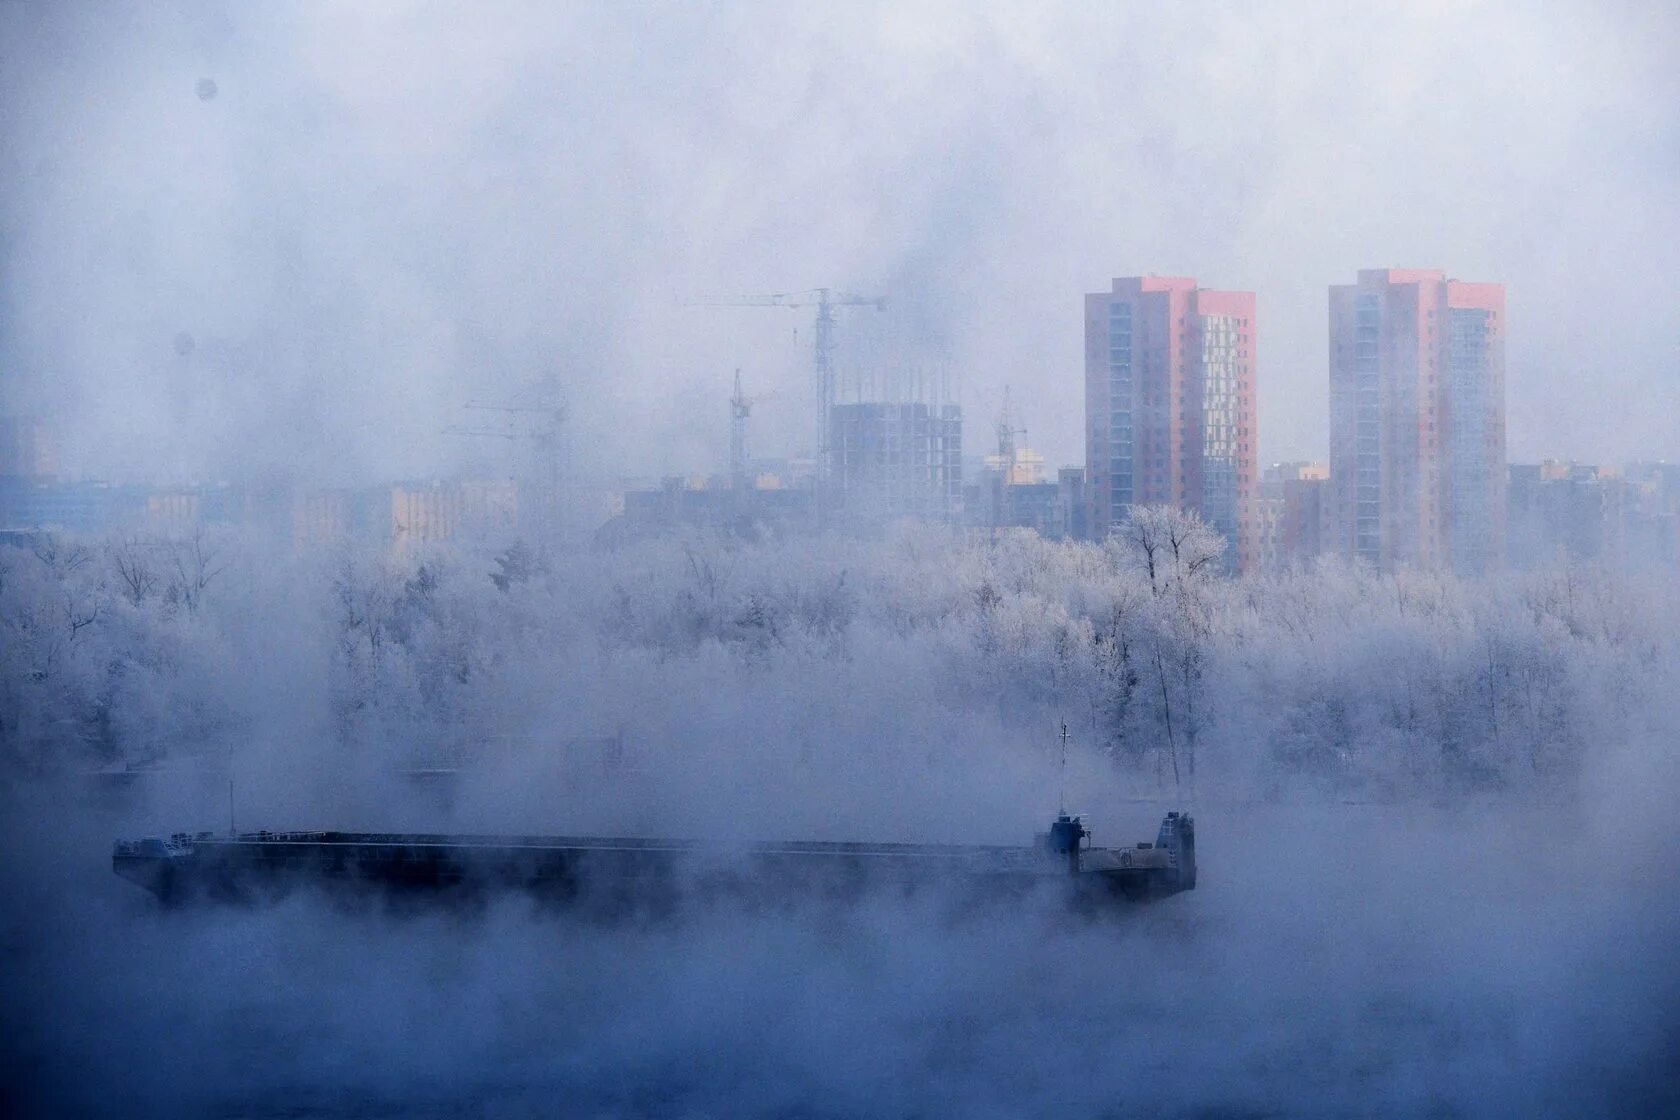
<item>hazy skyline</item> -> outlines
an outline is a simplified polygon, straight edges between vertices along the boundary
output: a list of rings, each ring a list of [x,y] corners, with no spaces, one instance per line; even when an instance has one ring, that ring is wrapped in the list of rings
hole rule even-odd
[[[1258,463],[1329,456],[1329,290],[1369,268],[1416,267],[1502,285],[1508,461],[1680,459],[1680,5],[1665,3],[1164,4],[333,0],[0,0],[0,414],[40,417],[67,476],[156,486],[34,485],[19,453],[0,475],[0,1107],[6,1114],[343,1118],[501,1116],[1680,1116],[1680,817],[1680,465],[1620,480],[1535,468],[1506,473],[1484,398],[1497,366],[1462,316],[1416,423],[1384,410],[1411,390],[1397,360],[1357,372],[1348,489],[1302,473],[1249,508],[1242,329],[1220,323],[1176,403],[1203,418],[1163,449],[1158,328],[1135,316],[1132,426],[1104,448],[1155,473],[1107,528],[1075,486],[981,486],[956,519],[948,430],[893,409],[852,410],[855,455],[808,489],[622,492],[655,475],[726,470],[734,371],[753,399],[748,452],[809,455],[816,432],[810,309],[717,306],[744,296],[827,287],[888,302],[839,312],[840,378],[949,377],[966,413],[964,452],[989,452],[1003,398],[1048,468],[1085,463],[1085,295],[1147,272],[1257,295]],[[535,471],[510,484],[401,482],[521,471],[535,444],[446,433],[534,418],[469,410],[552,376],[570,395],[574,493]],[[1127,363],[1093,370],[1106,404]]]
[[[201,479],[283,471],[332,482],[450,470],[485,452],[440,434],[467,398],[497,399],[538,373],[558,372],[573,399],[580,468],[596,473],[721,470],[727,450],[728,384],[739,366],[754,394],[779,393],[754,414],[753,451],[780,455],[810,448],[809,313],[688,307],[689,301],[826,285],[888,298],[889,311],[845,313],[839,364],[946,367],[960,380],[971,450],[983,450],[1006,383],[1028,440],[1053,465],[1083,462],[1081,297],[1122,275],[1155,272],[1258,293],[1261,461],[1326,456],[1326,289],[1366,267],[1427,267],[1507,285],[1510,459],[1680,457],[1680,307],[1671,247],[1679,240],[1680,20],[1661,6],[1420,5],[1398,10],[994,6],[448,7],[154,5],[92,8],[1,2],[0,33],[0,410],[42,413],[60,426],[66,470]]]

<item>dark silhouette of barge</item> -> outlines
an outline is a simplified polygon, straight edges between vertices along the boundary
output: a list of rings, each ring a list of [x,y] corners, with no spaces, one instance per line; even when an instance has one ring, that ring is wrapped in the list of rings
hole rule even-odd
[[[1094,848],[1082,818],[1062,813],[1032,847],[796,841],[723,846],[696,841],[618,837],[454,835],[331,832],[177,833],[166,839],[124,840],[113,845],[113,870],[167,902],[264,899],[306,885],[404,893],[474,894],[499,890],[523,890],[557,902],[595,904],[610,908],[668,909],[686,900],[779,898],[791,895],[842,899],[883,887],[910,890],[929,884],[951,884],[982,897],[1018,895],[1051,888],[1081,902],[1162,897],[1196,887],[1194,823],[1188,814],[1168,812],[1154,842],[1121,848]]]

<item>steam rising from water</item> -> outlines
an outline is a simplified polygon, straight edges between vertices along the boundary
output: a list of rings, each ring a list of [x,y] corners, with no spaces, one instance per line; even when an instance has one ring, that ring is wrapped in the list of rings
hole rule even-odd
[[[1258,579],[1158,585],[1106,550],[1014,536],[974,543],[910,529],[881,542],[655,542],[619,553],[581,553],[502,591],[490,557],[467,551],[404,561],[352,554],[331,565],[236,552],[196,605],[113,592],[103,552],[73,553],[68,540],[3,553],[7,723],[14,782],[4,803],[4,1056],[13,1096],[33,1111],[186,1115],[965,1115],[1578,1114],[1656,1113],[1677,1103],[1676,859],[1672,588],[1578,570],[1475,584],[1416,574],[1380,580],[1335,567]],[[1053,716],[1077,728],[1067,787],[1105,845],[1149,838],[1159,817],[1166,738],[1164,698],[1197,715],[1199,769],[1182,794],[1198,817],[1199,889],[1088,924],[1028,904],[953,922],[938,901],[764,914],[720,906],[671,924],[604,927],[507,899],[481,913],[342,908],[305,895],[262,909],[165,910],[107,869],[111,838],[225,826],[228,790],[213,762],[162,771],[125,800],[89,803],[77,766],[197,753],[227,760],[241,827],[508,831],[1026,843],[1054,809]],[[551,767],[557,741],[624,720],[632,766],[585,778]],[[469,747],[452,801],[421,793],[392,771],[451,744]],[[1144,690],[1113,654],[1119,648],[1170,653]]]
[[[651,926],[603,927],[506,899],[486,911],[393,914],[297,896],[271,908],[168,911],[104,871],[99,827],[47,834],[44,804],[11,803],[7,889],[20,904],[6,932],[8,1058],[18,1099],[43,1110],[237,1116],[669,1115],[673,1116],[1100,1115],[1634,1115],[1674,1106],[1680,977],[1670,948],[1680,932],[1668,879],[1649,874],[1680,855],[1670,833],[1560,808],[1205,807],[1199,815],[1203,877],[1196,892],[1092,922],[1033,907],[954,922],[932,899],[909,906],[876,898],[849,912],[744,914],[726,907]]]
[[[227,542],[200,602],[116,580],[116,539],[0,553],[0,1109],[24,1115],[248,1116],[1649,1115],[1680,1112],[1675,707],[1680,602],[1669,587],[1571,571],[1473,587],[1413,574],[1377,581],[1335,566],[1219,587],[1177,615],[1100,552],[1005,538],[981,549],[910,531],[876,543],[658,542],[631,554],[580,554],[502,594],[480,554],[281,556],[272,542]],[[724,459],[728,370],[748,368],[755,455],[810,451],[809,340],[783,312],[692,310],[684,300],[830,284],[889,296],[891,312],[842,322],[846,373],[949,363],[982,422],[1006,385],[1051,463],[1081,458],[1078,296],[1118,272],[1180,272],[1261,294],[1266,343],[1260,438],[1267,459],[1323,449],[1323,286],[1367,265],[1428,264],[1510,285],[1513,457],[1674,454],[1673,298],[1675,241],[1676,19],[1665,7],[1375,6],[1305,16],[1242,6],[938,8],[813,6],[404,9],[207,3],[134,9],[0,2],[0,412],[41,415],[61,438],[65,472],[90,477],[338,483],[510,466],[442,436],[467,399],[502,400],[537,372],[562,372],[589,471],[703,472]],[[935,902],[749,916],[724,907],[663,925],[603,928],[507,899],[478,914],[342,907],[303,894],[269,908],[166,911],[107,870],[111,838],[225,825],[225,775],[160,781],[135,801],[89,802],[77,769],[199,754],[229,757],[240,825],[1024,842],[1055,804],[1051,727],[1075,726],[1070,786],[1105,844],[1149,837],[1161,808],[1165,724],[1198,712],[1200,884],[1196,892],[1089,924],[1028,907],[954,923]],[[533,758],[558,738],[619,732],[654,765],[618,782],[576,783]],[[476,759],[447,805],[389,779],[416,758],[506,740],[532,748]],[[1139,682],[1123,650],[1172,652],[1181,678]],[[128,542],[130,556],[182,557],[178,542]]]

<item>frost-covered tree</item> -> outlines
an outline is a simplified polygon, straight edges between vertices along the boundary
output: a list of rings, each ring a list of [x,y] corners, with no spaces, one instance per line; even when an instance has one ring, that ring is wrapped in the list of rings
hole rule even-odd
[[[1225,546],[1224,538],[1194,515],[1165,505],[1133,506],[1115,534],[1115,543],[1133,568],[1145,577],[1151,598],[1145,610],[1148,626],[1146,670],[1153,684],[1149,692],[1157,707],[1160,734],[1176,788],[1186,779],[1195,784],[1196,750],[1207,715],[1203,695],[1204,673],[1212,642],[1212,587]]]
[[[927,526],[902,525],[880,540],[721,537],[700,532],[544,558],[455,546],[402,555],[351,545],[335,556],[285,556],[231,537],[161,544],[54,537],[0,550],[0,765],[12,773],[241,748],[267,740],[279,719],[321,759],[447,757],[471,764],[487,745],[625,732],[697,763],[709,751],[783,751],[804,766],[868,759],[873,774],[909,759],[977,757],[982,750],[1053,753],[1058,726],[1126,781],[1194,790],[1322,791],[1384,797],[1569,784],[1605,742],[1629,734],[1679,681],[1680,596],[1671,585],[1579,567],[1469,582],[1432,572],[1380,576],[1331,560],[1309,569],[1230,579],[1218,564],[1220,539],[1192,517],[1142,508],[1104,545],[1046,541],[1027,531],[969,539]]]

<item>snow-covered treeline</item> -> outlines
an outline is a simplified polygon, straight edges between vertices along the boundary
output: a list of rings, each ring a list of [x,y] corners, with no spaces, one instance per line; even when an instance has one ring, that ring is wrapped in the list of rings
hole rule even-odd
[[[48,538],[0,550],[0,755],[13,776],[217,751],[291,750],[317,760],[401,765],[428,758],[468,764],[489,743],[622,733],[639,751],[698,755],[731,741],[771,742],[794,758],[997,758],[1002,751],[1049,753],[1064,722],[1074,750],[1151,787],[1179,781],[1200,790],[1409,798],[1459,790],[1566,789],[1606,744],[1665,739],[1659,723],[1680,680],[1680,592],[1597,570],[1571,569],[1468,583],[1440,574],[1373,575],[1339,563],[1233,581],[1219,574],[1206,530],[1163,511],[1148,511],[1105,545],[1045,542],[1031,533],[964,539],[935,528],[904,526],[880,540],[683,538],[541,558],[525,550],[438,550],[399,560],[382,551],[341,550],[292,560],[231,537],[170,540]]]

